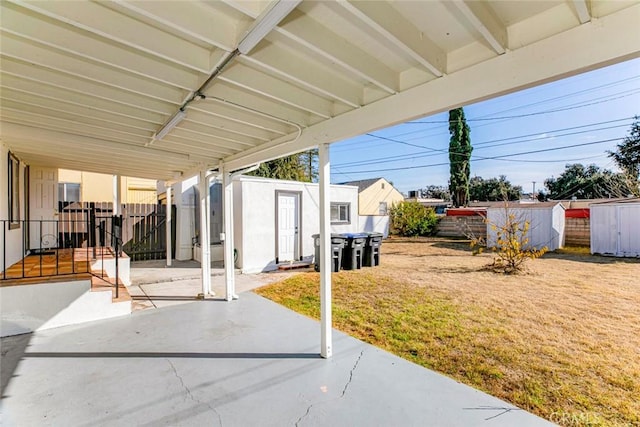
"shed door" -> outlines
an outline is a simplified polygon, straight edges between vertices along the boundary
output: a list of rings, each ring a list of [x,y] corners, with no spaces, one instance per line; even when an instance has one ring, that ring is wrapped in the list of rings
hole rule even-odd
[[[637,207],[627,206],[620,206],[618,213],[619,217],[618,224],[618,254],[624,256],[636,256],[640,255],[640,231],[638,215],[639,210]]]
[[[277,251],[278,262],[291,261],[296,259],[298,243],[298,196],[294,194],[279,193],[277,199],[277,221],[278,226],[277,235],[278,242]]]
[[[30,172],[30,219],[38,222],[32,222],[29,227],[30,233],[29,239],[30,249],[49,248],[54,248],[58,246],[58,234],[57,221],[58,217],[57,204],[57,190],[58,184],[57,169],[51,168],[43,168],[31,167]]]

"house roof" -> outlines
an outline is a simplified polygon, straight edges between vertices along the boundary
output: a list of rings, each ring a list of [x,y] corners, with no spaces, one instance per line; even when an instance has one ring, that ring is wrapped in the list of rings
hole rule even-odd
[[[640,2],[590,2],[586,0],[565,0],[517,2],[499,0],[463,1],[295,1],[178,1],[118,2],[62,1],[33,2],[2,0],[0,139],[12,152],[29,164],[166,180],[185,178],[191,172],[222,165],[232,170],[350,137],[639,56],[640,33],[632,30],[640,19]]]
[[[628,204],[636,204],[640,203],[640,198],[638,197],[633,197],[631,198],[617,199],[599,202],[592,203],[590,206],[597,205],[607,205]]]
[[[355,181],[343,182],[339,184],[342,185],[357,186],[358,188],[358,192],[361,192],[368,188],[380,180],[385,178],[370,178],[372,179],[357,180]]]

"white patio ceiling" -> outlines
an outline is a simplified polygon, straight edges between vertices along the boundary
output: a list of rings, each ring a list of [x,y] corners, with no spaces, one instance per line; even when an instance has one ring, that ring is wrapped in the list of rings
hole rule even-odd
[[[152,138],[237,47],[249,30],[274,4],[267,1],[115,1],[111,2],[2,0],[1,5],[1,142],[30,164],[170,180],[224,161],[229,168],[236,168],[483,99],[639,56],[640,48],[640,4],[635,1],[552,0],[544,1],[466,0],[400,1],[302,1],[249,52],[235,55],[196,100],[185,106],[186,118],[159,141]]]

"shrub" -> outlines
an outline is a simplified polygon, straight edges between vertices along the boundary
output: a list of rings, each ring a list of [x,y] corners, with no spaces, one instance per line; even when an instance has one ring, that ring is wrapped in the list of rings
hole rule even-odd
[[[485,219],[488,225],[496,234],[496,240],[495,245],[489,248],[494,254],[493,262],[486,267],[491,270],[507,274],[515,274],[523,270],[524,264],[527,260],[539,258],[549,250],[546,246],[539,249],[529,245],[528,235],[530,228],[530,221],[520,218],[510,210],[507,203],[505,203],[504,212],[504,223],[496,224]],[[479,237],[472,237],[470,243],[474,256],[482,253],[486,244],[486,239]]]
[[[392,206],[389,211],[390,219],[390,230],[392,234],[396,234],[402,236],[429,236],[435,233],[438,218],[433,208],[428,208],[417,202],[403,201]]]

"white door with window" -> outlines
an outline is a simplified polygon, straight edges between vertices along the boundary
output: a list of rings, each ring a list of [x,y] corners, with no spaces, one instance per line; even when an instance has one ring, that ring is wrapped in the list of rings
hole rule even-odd
[[[298,230],[299,225],[298,220],[299,198],[297,194],[279,193],[277,197],[277,222],[278,226],[277,235],[278,242],[277,251],[278,262],[292,261],[297,259],[297,252],[299,235]]]
[[[53,248],[58,246],[58,232],[57,227],[58,211],[57,207],[58,183],[58,176],[57,169],[53,168],[48,168],[30,167],[30,220],[32,221],[29,228],[29,239],[30,249],[49,248]]]

